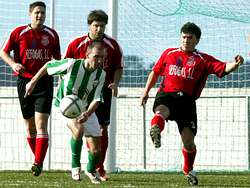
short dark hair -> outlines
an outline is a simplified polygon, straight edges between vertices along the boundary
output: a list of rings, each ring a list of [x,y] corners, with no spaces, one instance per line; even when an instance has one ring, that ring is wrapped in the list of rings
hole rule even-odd
[[[36,1],[32,3],[29,5],[29,12],[32,12],[35,7],[39,6],[44,7],[45,10],[46,8],[46,4],[44,2],[40,1]]]
[[[104,22],[106,25],[108,22],[108,15],[102,10],[94,10],[90,12],[87,18],[87,21],[88,25],[92,24],[92,22],[97,21]]]
[[[201,35],[201,30],[196,24],[191,22],[186,22],[188,23],[185,23],[182,27],[180,31],[182,32],[180,33],[190,33],[194,34],[197,38],[198,39],[200,39]]]
[[[94,47],[101,48],[105,48],[102,41],[98,40],[94,40],[88,45],[87,49],[93,49]]]

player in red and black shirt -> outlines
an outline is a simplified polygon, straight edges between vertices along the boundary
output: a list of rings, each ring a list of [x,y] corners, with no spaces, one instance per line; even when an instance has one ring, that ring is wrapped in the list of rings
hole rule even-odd
[[[17,27],[11,33],[1,49],[1,58],[13,69],[14,74],[18,76],[17,85],[19,99],[22,113],[27,129],[27,140],[32,151],[35,156],[34,163],[32,167],[32,172],[34,176],[39,176],[42,170],[43,163],[48,147],[48,134],[47,130],[48,118],[51,111],[51,107],[53,96],[53,78],[49,76],[46,76],[41,79],[37,85],[32,95],[25,97],[25,86],[45,63],[53,58],[57,60],[61,58],[59,39],[58,35],[56,31],[44,25],[46,10],[46,6],[44,2],[38,1],[31,4],[29,8],[29,14],[31,18],[31,24]],[[14,59],[9,55],[12,50],[14,53]]]
[[[201,31],[199,27],[193,23],[188,22],[181,27],[181,48],[170,48],[165,50],[154,66],[153,69],[149,75],[144,92],[141,98],[141,105],[143,105],[147,102],[149,91],[155,84],[159,76],[164,77],[157,92],[153,107],[154,115],[151,121],[150,135],[155,146],[158,149],[161,145],[161,132],[164,128],[165,121],[172,120],[176,121],[183,144],[182,152],[184,157],[184,162],[183,171],[187,178],[190,185],[197,185],[198,181],[195,173],[193,170],[193,165],[196,154],[196,148],[194,140],[197,130],[197,123],[196,104],[195,100],[199,98],[202,90],[204,88],[208,75],[213,74],[217,75],[220,78],[228,74],[238,68],[243,63],[244,59],[239,55],[235,56],[234,62],[230,63],[222,62],[207,54],[198,51],[195,48],[200,39]]]
[[[90,150],[89,155],[89,159],[92,159],[92,164],[90,160],[85,171],[89,177],[90,173],[98,172],[100,176],[99,175],[99,180],[106,181],[108,178],[105,172],[103,164],[104,162],[108,145],[108,125],[110,124],[110,120],[111,100],[112,96],[116,97],[118,92],[118,87],[121,77],[123,70],[123,66],[122,51],[117,41],[104,33],[106,25],[108,22],[108,15],[104,11],[100,10],[94,10],[89,13],[87,20],[89,28],[89,33],[86,35],[77,38],[70,42],[67,48],[65,53],[64,58],[73,58],[77,59],[86,57],[86,52],[87,46],[95,40],[102,41],[103,46],[107,49],[107,56],[106,60],[102,66],[106,73],[106,78],[103,90],[104,103],[100,103],[96,111],[95,112],[98,118],[98,120],[101,126],[102,135],[101,138],[90,138],[92,137],[87,138],[87,142]],[[82,141],[81,137],[76,134],[72,131],[73,136],[71,140],[71,150],[76,152],[72,153],[72,177],[74,177],[74,168],[80,169],[80,157]],[[100,147],[96,147],[96,143],[100,140]],[[92,167],[96,165],[96,169]],[[77,175],[78,179],[77,180],[81,178]],[[72,127],[69,129],[74,130]]]

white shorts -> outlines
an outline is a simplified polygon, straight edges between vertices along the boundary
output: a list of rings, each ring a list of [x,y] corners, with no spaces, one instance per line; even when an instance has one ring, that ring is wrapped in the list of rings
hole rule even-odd
[[[84,135],[85,137],[89,136],[93,136],[96,137],[101,136],[101,128],[99,124],[98,119],[95,113],[92,113],[89,117],[87,121],[83,124],[84,128]]]
[[[95,113],[92,113],[89,117],[87,121],[82,124],[82,125],[84,128],[84,136],[86,137],[91,136],[96,137],[101,136],[101,127],[100,127],[98,119]],[[72,120],[74,119],[70,119],[66,117],[61,114],[61,118],[63,122],[67,122],[72,123]]]

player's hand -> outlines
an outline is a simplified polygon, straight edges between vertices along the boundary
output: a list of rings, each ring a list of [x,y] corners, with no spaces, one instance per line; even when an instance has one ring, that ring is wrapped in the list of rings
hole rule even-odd
[[[143,106],[146,104],[149,97],[149,95],[147,94],[143,94],[143,95],[140,99],[140,105]]]
[[[242,63],[243,65],[244,59],[242,56],[238,55],[236,56],[235,56],[234,60],[235,58],[235,64],[238,66],[240,66]]]
[[[108,88],[112,89],[112,95],[113,97],[117,97],[118,93],[118,86],[114,83],[112,83],[108,85]]]
[[[26,91],[24,97],[25,98],[29,95],[31,95],[32,91],[33,91],[36,84],[35,82],[31,81],[29,81],[26,85]]]
[[[25,68],[22,64],[16,63],[14,63],[11,67],[15,73],[19,74],[17,75],[21,75],[25,72]]]
[[[89,116],[88,112],[86,111],[87,112],[82,112],[82,113],[77,119],[78,124],[79,123],[83,123],[87,121]]]

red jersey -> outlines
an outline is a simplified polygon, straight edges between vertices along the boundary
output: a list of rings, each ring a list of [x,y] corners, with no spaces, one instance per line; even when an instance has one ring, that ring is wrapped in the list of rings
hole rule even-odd
[[[226,64],[207,54],[202,53],[198,51],[190,52],[192,53],[187,53],[183,51],[179,48],[170,48],[165,50],[159,59],[156,63],[153,68],[154,73],[158,75],[163,76],[163,79],[160,86],[158,91],[171,92],[176,92],[181,91],[194,98],[198,99],[205,85],[207,78],[209,74],[214,74],[222,78],[225,74],[224,72]]]
[[[105,34],[102,40],[104,45],[107,49],[107,59],[103,65],[102,66],[106,73],[106,78],[105,85],[107,85],[113,82],[114,80],[114,74],[117,69],[122,69],[123,67],[122,51],[119,45],[116,41],[116,40],[106,35]],[[68,46],[65,53],[64,58],[72,58],[77,59],[82,58],[86,58],[86,56],[87,46],[92,43],[93,40],[87,35],[84,35],[84,36],[74,39]]]
[[[59,38],[56,31],[46,26],[44,26],[42,30],[34,30],[28,25],[23,25],[25,26],[20,26],[14,29],[11,33],[9,37],[4,44],[3,51],[9,54],[13,49],[14,53],[14,62],[22,64],[25,68],[25,72],[21,75],[26,78],[32,78],[44,64],[53,58],[60,59],[61,57]]]

